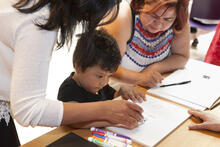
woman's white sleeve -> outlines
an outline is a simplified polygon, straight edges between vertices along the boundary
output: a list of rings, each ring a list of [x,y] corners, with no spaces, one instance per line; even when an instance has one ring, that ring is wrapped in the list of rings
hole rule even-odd
[[[59,101],[46,99],[46,92],[48,75],[49,65],[53,48],[56,41],[57,33],[58,32],[52,31],[41,30],[29,20],[20,25],[16,28],[14,49],[14,56],[13,67],[10,96],[12,115],[16,119],[18,123],[24,126],[37,126],[59,126],[61,123],[63,115],[63,103]]]

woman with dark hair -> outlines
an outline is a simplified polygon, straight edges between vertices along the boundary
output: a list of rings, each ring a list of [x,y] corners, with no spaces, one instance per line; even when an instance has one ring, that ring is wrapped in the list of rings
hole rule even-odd
[[[160,82],[162,79],[161,73],[169,72],[177,69],[184,68],[185,65],[189,57],[189,35],[188,12],[188,0],[132,0],[130,4],[126,2],[121,2],[120,7],[119,14],[116,19],[112,23],[105,26],[104,27],[108,32],[114,36],[118,43],[123,57],[121,65],[115,74],[115,77],[122,81],[148,87],[153,87]]]
[[[0,133],[0,146],[18,146],[20,145],[11,114],[15,118],[18,123],[24,126],[48,126],[52,127],[80,122],[98,120],[103,121],[107,121],[113,124],[121,124],[128,128],[133,128],[137,126],[137,123],[142,117],[141,113],[142,109],[137,105],[123,100],[117,101],[110,101],[90,103],[67,103],[59,101],[46,99],[46,92],[49,64],[52,51],[56,42],[59,49],[65,44],[71,45],[73,34],[77,24],[81,23],[83,27],[83,32],[87,32],[92,33],[97,25],[103,25],[113,21],[117,15],[118,11],[119,0],[30,0],[18,0],[14,5],[14,0],[0,0],[0,60]],[[110,18],[106,22],[99,24],[100,20],[106,17]],[[57,40],[57,33],[59,36]]]

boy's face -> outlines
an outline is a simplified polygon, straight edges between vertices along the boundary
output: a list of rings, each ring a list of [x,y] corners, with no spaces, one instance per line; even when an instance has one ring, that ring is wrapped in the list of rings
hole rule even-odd
[[[106,85],[107,85],[109,81],[109,77],[113,75],[113,73],[104,70],[100,68],[101,67],[97,65],[95,66],[89,67],[83,72],[79,70],[79,72],[76,68],[77,75],[77,79],[81,87],[82,87],[86,90],[90,92],[95,94],[97,92]]]

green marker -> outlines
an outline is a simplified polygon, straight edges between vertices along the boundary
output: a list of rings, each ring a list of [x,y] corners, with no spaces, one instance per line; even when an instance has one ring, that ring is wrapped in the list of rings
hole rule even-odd
[[[117,147],[109,143],[105,143],[96,139],[95,139],[91,137],[89,137],[88,140],[89,141],[94,143],[100,146],[107,147]]]

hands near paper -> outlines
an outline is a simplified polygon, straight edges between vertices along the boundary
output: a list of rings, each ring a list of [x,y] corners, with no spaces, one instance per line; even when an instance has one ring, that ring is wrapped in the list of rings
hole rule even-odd
[[[198,110],[192,109],[187,111],[191,114],[196,117],[202,120],[202,123],[198,124],[193,124],[189,126],[189,129],[193,130],[202,129],[209,130],[213,131],[220,132],[220,116],[215,115],[210,112]]]
[[[118,126],[117,124],[121,124],[120,127],[129,128],[127,129],[132,129],[138,126],[138,122],[143,119],[143,118],[142,114],[143,110],[141,107],[134,103],[129,102],[126,100],[116,100],[114,101],[109,101],[109,104],[107,105],[106,106],[107,109],[112,109],[111,112],[109,111],[108,117],[112,116],[111,120],[112,124]],[[118,102],[117,105],[115,101],[119,101]]]
[[[129,85],[124,85],[120,87],[118,94],[118,96],[122,96],[122,98],[126,100],[130,99],[134,102],[138,102],[143,103],[141,102],[146,101],[145,94],[146,93],[142,90],[133,86]]]
[[[75,123],[70,125],[70,127],[77,128],[82,128],[99,127],[114,126],[121,127],[125,128],[130,129],[136,128],[138,126],[138,122],[143,119],[142,113],[143,109],[141,107],[134,103],[129,102],[126,100],[107,100],[109,101],[104,101],[93,103],[97,105],[96,108],[98,109],[96,115],[96,117],[99,119],[89,121],[79,122]],[[93,104],[91,103],[86,103],[89,104]],[[86,109],[88,108],[83,108]]]
[[[152,88],[153,87],[157,85],[157,84],[162,82],[163,78],[161,74],[158,72],[154,70],[145,70],[147,69],[143,70],[140,74],[139,79],[137,84],[141,86],[148,87]]]

